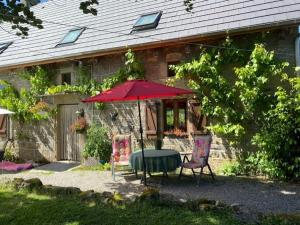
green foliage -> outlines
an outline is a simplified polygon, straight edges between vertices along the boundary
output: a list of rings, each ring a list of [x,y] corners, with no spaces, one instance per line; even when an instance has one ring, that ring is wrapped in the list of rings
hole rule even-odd
[[[29,30],[28,25],[36,27],[40,29],[44,28],[42,27],[42,21],[36,17],[29,7],[26,6],[18,1],[14,0],[6,0],[4,1],[0,1],[0,23],[4,21],[12,24],[12,29],[17,30],[16,35],[21,36],[27,36]]]
[[[21,88],[20,92],[10,83],[6,81],[0,80],[0,83],[4,88],[0,90],[0,105],[16,113],[11,116],[16,119],[21,123],[31,121],[37,121],[49,118],[53,113],[50,111],[42,114],[38,111],[30,110],[39,102],[39,97],[47,87],[50,83],[50,79],[48,74],[44,69],[40,67],[35,67],[31,72],[27,72],[20,75],[23,79],[29,80],[31,87],[30,89]]]
[[[31,94],[36,96],[39,95],[43,95],[47,89],[52,83],[51,82],[51,74],[40,66],[36,66],[38,67],[35,67],[30,70],[25,71],[24,73],[20,74],[20,76],[29,81],[31,85],[31,89],[30,90]]]
[[[101,85],[98,83],[93,79],[91,79],[90,74],[91,73],[89,67],[80,67],[76,72],[76,84],[74,85],[65,84],[61,85],[53,85],[47,88],[44,93],[50,95],[68,93],[78,93],[86,95],[93,95],[98,94],[101,90]]]
[[[208,49],[202,49],[199,59],[177,66],[172,67],[176,72],[176,79],[188,79],[189,85],[197,94],[202,107],[203,113],[211,118],[211,123],[208,129],[223,137],[232,145],[243,150],[239,160],[240,164],[235,167],[234,171],[249,174],[263,174],[273,177],[295,178],[300,177],[300,119],[299,102],[300,84],[299,77],[293,78],[287,75],[286,70],[288,63],[277,61],[274,52],[266,50],[263,44],[256,44],[250,54],[243,54],[235,48],[231,40],[227,39],[219,48]]]
[[[4,160],[12,162],[19,162],[19,158],[17,156],[14,152],[12,148],[6,148],[4,154]]]
[[[63,94],[66,93],[84,93],[85,91],[85,89],[80,86],[65,84],[61,85],[57,85],[49,87],[46,92],[47,95]]]
[[[108,133],[107,129],[98,124],[92,124],[87,131],[87,140],[84,148],[83,155],[85,157],[89,157],[87,156],[94,157],[99,157],[99,159],[106,161],[104,162],[109,162],[112,151],[112,144],[108,135]]]
[[[140,79],[144,78],[144,69],[142,65],[136,58],[135,54],[129,49],[125,55],[125,65],[116,72],[116,73],[109,77],[105,79],[104,80],[101,86],[103,91],[104,91],[113,87],[127,80]]]

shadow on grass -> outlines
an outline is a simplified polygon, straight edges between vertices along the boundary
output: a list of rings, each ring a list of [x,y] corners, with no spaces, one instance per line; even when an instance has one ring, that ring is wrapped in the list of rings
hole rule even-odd
[[[9,189],[0,189],[0,225],[23,224],[29,225],[34,224],[77,225],[89,224],[93,225],[100,224],[141,225],[145,224],[149,225],[170,224],[174,225],[179,224],[189,224],[193,225],[200,224],[222,224],[229,225],[239,224],[232,216],[229,212],[217,212],[213,211],[209,212],[195,212],[179,207],[169,207],[155,206],[148,203],[134,203],[124,206],[114,206],[98,202],[83,202],[76,196],[53,196],[33,194],[22,192],[14,192]]]

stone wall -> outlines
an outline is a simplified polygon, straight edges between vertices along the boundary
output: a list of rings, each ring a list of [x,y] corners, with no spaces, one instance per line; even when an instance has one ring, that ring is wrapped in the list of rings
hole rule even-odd
[[[31,124],[21,125],[15,121],[14,126],[14,132],[16,141],[15,142],[15,149],[21,159],[26,160],[33,160],[37,162],[50,161],[56,161],[56,150],[55,145],[56,141],[55,128],[56,123],[54,119],[50,119],[49,121],[44,121],[38,122]]]

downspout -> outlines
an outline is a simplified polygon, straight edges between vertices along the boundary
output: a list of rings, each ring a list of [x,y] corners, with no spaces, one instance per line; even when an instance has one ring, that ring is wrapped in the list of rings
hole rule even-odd
[[[300,25],[298,28],[298,35],[295,41],[295,53],[296,69],[296,73],[299,77],[300,75]]]

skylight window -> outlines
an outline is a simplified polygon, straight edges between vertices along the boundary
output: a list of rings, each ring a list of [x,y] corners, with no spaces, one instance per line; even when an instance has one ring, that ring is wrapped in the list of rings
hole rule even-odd
[[[162,12],[155,12],[153,13],[145,14],[140,16],[140,17],[134,25],[133,27],[133,31],[138,31],[143,30],[156,28],[158,24],[162,14]]]
[[[4,43],[0,43],[0,54],[1,54],[13,43],[11,42],[8,42]]]
[[[67,34],[60,42],[57,46],[61,45],[68,44],[76,42],[79,37],[85,29],[86,28],[78,28],[76,29],[70,30]]]

